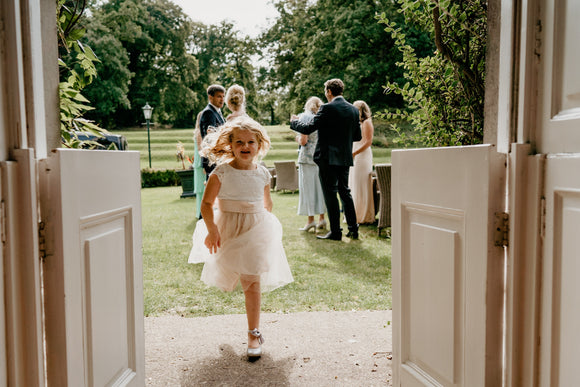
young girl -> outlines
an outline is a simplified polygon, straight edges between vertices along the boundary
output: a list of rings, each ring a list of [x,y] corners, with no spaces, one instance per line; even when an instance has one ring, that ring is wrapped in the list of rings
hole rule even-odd
[[[272,202],[269,185],[271,176],[266,168],[255,162],[268,151],[270,140],[260,124],[247,117],[241,117],[227,122],[216,132],[208,134],[204,140],[202,153],[217,165],[208,180],[202,202],[201,211],[203,219],[198,222],[193,235],[193,245],[188,262],[193,263],[205,262],[201,277],[202,281],[226,291],[233,291],[239,282],[244,292],[248,327],[248,357],[253,358],[261,356],[263,339],[259,330],[261,291],[270,291],[293,281],[282,243],[282,226],[272,212]],[[218,209],[213,210],[216,197]]]

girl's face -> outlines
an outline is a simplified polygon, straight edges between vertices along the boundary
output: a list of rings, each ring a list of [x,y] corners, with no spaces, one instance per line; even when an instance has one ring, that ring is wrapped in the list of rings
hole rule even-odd
[[[235,159],[245,162],[252,162],[257,155],[260,147],[256,135],[252,131],[248,130],[242,130],[236,127],[233,131],[231,146],[234,154]]]

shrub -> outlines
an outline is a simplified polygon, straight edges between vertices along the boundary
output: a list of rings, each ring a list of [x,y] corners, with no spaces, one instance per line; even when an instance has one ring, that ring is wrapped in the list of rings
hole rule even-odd
[[[401,95],[407,104],[407,109],[390,111],[385,114],[385,118],[390,119],[408,120],[416,129],[416,134],[406,135],[405,128],[395,125],[392,129],[401,133],[401,139],[422,142],[428,146],[442,146],[476,144],[483,142],[483,130],[485,83],[485,60],[487,29],[487,3],[473,0],[458,1],[397,0],[401,13],[405,16],[406,26],[411,25],[431,36],[437,48],[433,53],[425,57],[419,56],[413,44],[414,38],[394,21],[388,19],[384,13],[377,18],[386,25],[385,30],[391,34],[396,46],[403,54],[403,60],[397,64],[404,69],[405,84],[388,82],[385,91]]]
[[[180,179],[177,174],[175,170],[171,169],[158,169],[160,170],[146,168],[141,170],[141,184],[142,188],[156,187],[171,186],[177,186],[181,184]]]
[[[414,141],[413,135],[415,128],[410,122],[404,120],[392,118],[388,119],[384,119],[384,113],[377,113],[373,118],[374,133],[372,145],[376,147],[389,148],[416,147],[425,146],[420,142]]]

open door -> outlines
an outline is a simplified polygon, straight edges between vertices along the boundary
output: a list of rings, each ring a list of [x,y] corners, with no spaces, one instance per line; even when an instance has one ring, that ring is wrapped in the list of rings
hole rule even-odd
[[[539,65],[537,127],[535,134],[537,153],[542,154],[545,159],[542,196],[542,219],[538,234],[542,245],[540,309],[538,363],[540,386],[562,387],[580,385],[580,376],[577,363],[580,358],[580,281],[580,74],[578,70],[580,63],[580,51],[578,45],[580,33],[580,2],[564,1],[541,1],[539,19],[542,26],[541,44],[542,48]]]
[[[492,145],[393,151],[392,158],[392,225],[393,256],[392,260],[393,294],[393,365],[395,386],[501,386],[501,356],[504,249],[501,242],[505,191],[505,155],[498,154]]]
[[[4,342],[7,356],[1,355],[5,363],[0,364],[0,376],[6,379],[8,385],[13,385],[16,380],[20,385],[33,386],[41,386],[44,382],[44,364],[42,343],[43,339],[41,295],[41,268],[38,251],[36,164],[34,160],[34,151],[30,149],[18,149],[13,151],[14,160],[0,162],[0,170],[2,191],[0,195],[2,250],[3,265],[2,270],[3,295],[0,304],[5,307],[1,313],[2,319],[0,325],[5,328],[0,334],[0,342]]]
[[[47,160],[41,164],[41,210],[45,233],[44,250],[44,293],[48,386],[144,386],[144,351],[140,187],[139,152],[71,150],[59,149],[53,151]]]

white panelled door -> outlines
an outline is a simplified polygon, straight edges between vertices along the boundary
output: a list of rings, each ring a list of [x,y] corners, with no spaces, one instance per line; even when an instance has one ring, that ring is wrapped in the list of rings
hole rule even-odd
[[[538,125],[536,130],[537,152],[545,155],[543,198],[543,222],[538,233],[542,243],[542,253],[540,305],[539,362],[539,386],[552,387],[580,386],[580,376],[577,363],[580,358],[580,240],[580,76],[578,70],[580,63],[580,48],[578,44],[580,33],[580,5],[578,1],[541,1],[542,48],[539,66]]]
[[[580,238],[580,180],[578,172],[580,171],[580,154],[550,156],[546,159],[545,172],[546,176],[545,187],[545,228],[541,231],[544,236],[542,277],[541,324],[539,359],[540,363],[540,386],[553,387],[580,386],[580,376],[577,363],[580,358]]]
[[[494,245],[495,217],[504,210],[505,182],[505,155],[498,154],[492,145],[395,151],[392,155],[393,175],[392,179],[393,249],[392,267],[393,283],[393,364],[395,386],[461,386],[472,387],[501,384],[501,336],[503,284],[503,248]]]
[[[44,262],[47,364],[49,386],[144,386],[144,353],[140,189],[139,152],[71,150],[59,149],[53,151],[40,170],[41,186],[41,206],[46,232],[45,250],[47,255]]]

